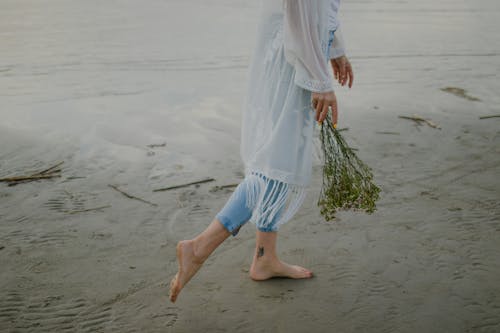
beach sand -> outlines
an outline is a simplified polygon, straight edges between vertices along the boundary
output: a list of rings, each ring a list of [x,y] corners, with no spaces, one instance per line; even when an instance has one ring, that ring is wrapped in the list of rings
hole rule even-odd
[[[172,305],[168,299],[168,283],[177,270],[175,248],[177,241],[193,237],[205,228],[228,198],[232,189],[215,187],[241,182],[243,170],[239,155],[240,112],[258,15],[257,1],[151,1],[146,4],[128,0],[119,2],[10,0],[0,3],[0,177],[31,174],[63,161],[61,177],[9,186],[0,182],[0,332],[500,332],[500,118],[479,119],[483,116],[500,114],[500,39],[500,6],[494,1],[347,2],[341,6],[343,30],[356,77],[353,90],[336,87],[340,112],[339,127],[349,127],[344,136],[373,171],[382,190],[376,213],[369,215],[358,212],[341,212],[333,222],[324,222],[316,205],[321,183],[321,165],[315,163],[312,186],[299,213],[279,230],[278,251],[283,260],[310,268],[316,276],[309,280],[276,279],[255,283],[247,276],[254,249],[255,226],[249,224],[219,247]],[[167,191],[153,190],[212,177],[215,181]],[[441,129],[398,117],[415,115],[433,120]],[[108,185],[150,202],[129,199]]]

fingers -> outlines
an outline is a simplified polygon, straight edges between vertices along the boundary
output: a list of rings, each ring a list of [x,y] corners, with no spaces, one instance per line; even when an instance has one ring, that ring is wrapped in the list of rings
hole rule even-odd
[[[338,64],[333,60],[332,59],[331,63],[333,70],[333,72],[335,80],[340,82],[339,80],[339,76],[340,70]]]
[[[345,84],[347,79],[346,70],[346,63],[344,59],[342,59],[339,64],[340,74],[339,82],[343,87]]]
[[[335,128],[336,128],[338,119],[338,112],[337,103],[336,99],[335,99],[332,106],[332,123],[334,127]]]
[[[337,104],[336,99],[329,104],[325,104],[320,116],[319,121],[319,123],[322,123],[327,117],[328,113],[331,108],[332,116],[331,114],[332,120],[332,124],[335,128],[337,124],[338,116]]]
[[[352,88],[353,83],[354,79],[354,76],[351,64],[348,62],[347,68],[347,72],[349,79],[348,87],[351,88]]]
[[[316,120],[321,124],[327,117],[329,111],[331,108],[333,125],[336,126],[337,120],[337,103],[336,98],[334,92],[330,92],[325,99],[323,106],[319,115],[319,119]]]
[[[320,113],[323,107],[324,99],[324,98],[323,94],[314,92],[311,96],[312,101],[312,105],[315,111],[315,120],[318,121]]]
[[[341,86],[345,86],[347,84],[350,89],[353,84],[354,80],[354,76],[351,64],[350,63],[346,56],[342,56],[333,60],[332,65],[334,72],[334,76]]]
[[[325,103],[323,98],[319,98],[317,103],[316,105],[315,112],[316,110],[315,119],[317,121],[319,121],[321,112],[322,112],[323,108]]]
[[[329,109],[332,106],[329,104],[325,103],[323,106],[323,108],[319,117],[318,122],[321,123],[326,119]]]
[[[328,115],[329,109],[331,109],[332,115],[332,123],[335,128],[337,122],[338,114],[337,105],[337,101],[334,91],[322,93],[313,93],[311,97],[312,97],[312,104],[315,111],[315,120],[320,124],[326,119]]]

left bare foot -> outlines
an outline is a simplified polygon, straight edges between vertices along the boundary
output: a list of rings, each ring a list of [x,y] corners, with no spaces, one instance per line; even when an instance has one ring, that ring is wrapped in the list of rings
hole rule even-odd
[[[279,259],[275,258],[271,260],[262,258],[254,259],[250,269],[250,276],[253,280],[258,281],[266,280],[275,277],[285,277],[295,279],[305,279],[313,277],[313,272],[303,267],[296,265],[291,265],[281,261]]]
[[[203,260],[197,258],[194,252],[194,240],[185,240],[179,242],[176,249],[177,255],[178,264],[179,268],[177,273],[170,283],[170,297],[171,302],[175,302],[179,294],[182,289],[196,273],[203,264]]]

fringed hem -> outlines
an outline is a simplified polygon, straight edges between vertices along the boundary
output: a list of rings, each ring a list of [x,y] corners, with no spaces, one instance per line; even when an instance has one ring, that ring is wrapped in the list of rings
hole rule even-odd
[[[279,180],[270,178],[258,171],[246,171],[246,178],[247,188],[246,203],[247,207],[253,210],[250,220],[253,223],[260,229],[273,231],[277,231],[278,227],[290,220],[295,214],[303,203],[306,192],[306,187],[294,184],[287,183]]]

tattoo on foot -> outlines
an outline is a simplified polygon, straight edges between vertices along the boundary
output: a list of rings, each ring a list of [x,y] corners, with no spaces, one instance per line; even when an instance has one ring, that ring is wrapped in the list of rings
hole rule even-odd
[[[257,257],[262,257],[264,254],[264,247],[259,247],[258,250]]]

